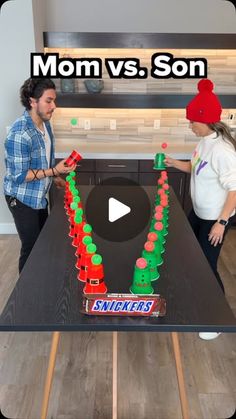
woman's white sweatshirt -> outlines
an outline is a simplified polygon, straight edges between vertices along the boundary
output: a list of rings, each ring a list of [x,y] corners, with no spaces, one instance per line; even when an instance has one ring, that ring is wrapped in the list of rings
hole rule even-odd
[[[214,132],[200,140],[193,154],[191,161],[192,168],[191,173],[191,195],[194,211],[199,218],[207,220],[217,220],[219,217],[225,203],[227,195],[229,191],[236,191],[236,152],[232,144],[225,140]],[[235,211],[230,214],[234,215]]]

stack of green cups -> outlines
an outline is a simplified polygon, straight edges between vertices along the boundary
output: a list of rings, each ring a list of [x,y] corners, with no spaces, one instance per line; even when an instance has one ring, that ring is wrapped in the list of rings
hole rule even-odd
[[[154,245],[154,253],[157,255],[164,253],[165,249],[164,250],[164,246],[161,240],[160,240],[156,231],[150,231],[148,235],[148,240],[152,241]],[[154,235],[155,233],[156,239],[150,238],[149,237]]]

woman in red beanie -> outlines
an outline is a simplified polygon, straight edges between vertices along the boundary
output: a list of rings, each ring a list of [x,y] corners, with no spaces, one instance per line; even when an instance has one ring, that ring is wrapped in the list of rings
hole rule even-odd
[[[236,141],[231,134],[229,127],[224,123],[220,121],[222,108],[217,97],[213,92],[213,83],[207,79],[203,79],[198,84],[198,88],[199,92],[187,106],[186,111],[186,116],[190,123],[190,127],[196,136],[201,138],[193,154],[191,161],[185,162],[168,157],[167,156],[165,162],[168,167],[174,167],[185,172],[191,173],[191,196],[193,208],[188,218],[194,232],[223,292],[224,292],[224,287],[217,269],[217,263],[218,259],[225,235],[230,225],[232,217],[235,213],[236,203]],[[207,339],[217,337],[218,333],[201,333],[200,337]]]

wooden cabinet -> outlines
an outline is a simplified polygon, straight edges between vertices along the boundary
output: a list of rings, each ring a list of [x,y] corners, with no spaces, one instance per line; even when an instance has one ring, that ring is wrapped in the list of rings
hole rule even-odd
[[[100,184],[103,181],[110,178],[125,178],[131,180],[132,180],[137,183],[139,182],[139,176],[137,171],[137,173],[123,172],[125,173],[119,172],[102,172],[100,173],[96,173],[96,184]]]
[[[78,184],[79,185],[91,185],[95,184],[95,176],[94,172],[77,172],[76,177],[76,181]]]
[[[185,183],[185,174],[180,172],[169,172],[168,175],[169,183],[173,188],[178,199],[182,206],[183,206],[184,195]]]
[[[109,178],[115,177],[116,178],[122,177],[127,179],[132,180],[138,183],[139,179],[138,172],[138,168],[139,164],[138,160],[113,159],[108,160],[106,159],[102,159],[100,160],[96,160],[96,184],[100,184],[103,181]]]
[[[190,174],[186,174],[185,186],[184,197],[183,207],[184,211],[186,214],[187,215],[189,214],[192,208],[192,203],[190,193]]]
[[[76,170],[76,182],[80,185],[91,185],[95,184],[95,160],[91,159],[82,159],[78,164]]]
[[[76,170],[78,172],[94,172],[95,170],[95,160],[93,159],[81,159],[77,165]]]
[[[104,159],[99,159],[101,160],[96,160],[96,172],[110,172],[123,173],[127,172],[136,173],[138,172],[139,165],[139,161],[137,160],[114,159],[108,159],[110,160]]]

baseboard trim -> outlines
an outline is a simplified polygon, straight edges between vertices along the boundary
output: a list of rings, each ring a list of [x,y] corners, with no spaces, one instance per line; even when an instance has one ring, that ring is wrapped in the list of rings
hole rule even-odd
[[[0,234],[17,234],[16,228],[14,223],[0,223]]]

